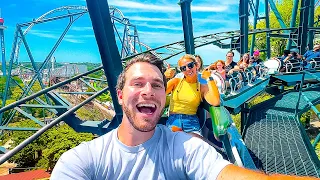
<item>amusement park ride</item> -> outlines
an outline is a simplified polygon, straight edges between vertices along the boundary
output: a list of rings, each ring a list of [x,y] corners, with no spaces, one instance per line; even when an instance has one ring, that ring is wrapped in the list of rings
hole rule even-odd
[[[287,49],[298,48],[302,55],[308,49],[312,49],[314,36],[320,32],[320,27],[315,27],[314,12],[315,4],[314,0],[293,0],[292,18],[289,27],[286,26],[273,0],[239,0],[239,16],[240,30],[217,33],[193,37],[193,32],[191,12],[191,0],[180,0],[184,36],[184,40],[152,49],[140,41],[136,27],[116,7],[109,7],[106,0],[87,0],[87,7],[81,6],[65,6],[49,11],[33,21],[17,24],[14,39],[13,47],[10,57],[8,70],[3,72],[7,79],[0,114],[0,127],[1,131],[8,130],[36,131],[34,134],[0,158],[0,165],[7,160],[46,131],[63,121],[73,128],[78,132],[87,132],[102,135],[117,127],[121,121],[122,111],[117,101],[115,89],[106,87],[99,90],[91,84],[90,80],[106,82],[105,79],[90,78],[86,75],[104,70],[109,87],[115,87],[117,78],[123,67],[125,61],[142,53],[152,53],[164,61],[183,53],[194,54],[196,48],[208,45],[215,45],[221,48],[234,50],[242,54],[249,52],[253,54],[257,34],[266,34],[266,47],[261,51],[266,53],[268,59],[271,59],[270,38],[281,38],[288,39]],[[217,80],[223,102],[221,107],[220,118],[212,120],[212,126],[205,127],[211,132],[207,138],[212,138],[213,134],[221,140],[223,150],[228,160],[237,165],[252,169],[260,169],[267,173],[276,173],[315,176],[320,178],[320,162],[315,152],[315,145],[320,139],[319,134],[314,143],[310,143],[304,128],[300,122],[300,116],[311,108],[320,119],[320,111],[314,106],[320,103],[320,59],[315,58],[310,61],[311,68],[307,69],[302,68],[300,61],[293,60],[286,64],[284,72],[280,72],[280,61],[276,59],[270,60],[256,67],[249,68],[243,72],[234,72],[228,79],[229,88],[219,74],[212,75]],[[47,87],[42,82],[43,71],[52,58],[55,51],[74,22],[86,13],[89,13],[102,61],[102,66]],[[69,23],[39,68],[35,66],[34,60],[25,37],[32,27],[38,24],[59,20],[59,19],[69,18]],[[5,106],[10,86],[16,82],[11,76],[11,72],[14,65],[18,66],[19,48],[24,45],[33,66],[32,70],[34,74],[30,81],[25,83],[20,100]],[[94,121],[82,121],[75,116],[75,111],[102,94],[107,92],[111,94],[115,114],[112,120]],[[77,80],[81,81],[96,92],[72,92],[76,94],[86,94],[88,98],[76,106],[72,106],[56,89]],[[253,107],[248,108],[248,102],[267,88],[277,86],[276,96]],[[15,113],[19,113],[36,122],[40,127],[8,127]],[[56,118],[47,124],[27,113],[28,108],[42,108],[53,113]],[[269,16],[270,10],[274,13],[281,27],[280,29],[270,29]],[[229,113],[241,113],[241,129],[239,133]],[[205,110],[212,111],[211,107],[207,103],[203,103],[198,113],[201,120],[206,119]],[[31,92],[31,88],[37,80],[43,90],[37,92]],[[265,29],[256,29],[257,22],[264,19],[266,25]],[[0,35],[3,41],[3,19],[0,18]],[[296,19],[300,2],[300,21],[296,27]],[[249,16],[253,17],[253,29],[249,30]],[[297,85],[295,90],[284,90],[284,86],[290,86]],[[116,22],[125,26],[122,31],[116,28]],[[26,103],[34,99],[38,104]],[[121,41],[120,47],[117,47],[116,41]],[[167,117],[163,116],[160,123],[165,121]],[[249,36],[251,36],[251,45],[249,49]],[[41,99],[44,94],[45,100]],[[224,41],[229,40],[230,44]]]

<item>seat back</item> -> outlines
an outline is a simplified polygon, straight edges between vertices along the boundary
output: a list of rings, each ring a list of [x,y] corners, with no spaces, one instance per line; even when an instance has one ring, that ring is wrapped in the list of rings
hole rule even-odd
[[[275,74],[279,72],[281,67],[281,61],[278,59],[270,59],[268,60],[263,63],[265,67],[269,68],[268,69],[268,74]]]
[[[236,94],[236,90],[237,91],[242,88],[242,84],[243,80],[242,82],[243,79],[241,73],[240,73],[236,71],[235,71],[231,74],[230,74],[227,76],[229,80],[228,80],[231,92],[229,93],[234,94]]]
[[[313,69],[320,70],[320,58],[314,58],[312,59],[311,59],[309,63],[310,63],[311,67],[311,69]]]
[[[288,60],[285,64],[286,71],[287,73],[290,72],[297,72],[302,70],[303,69],[302,62],[301,60],[297,59],[292,59]]]
[[[225,94],[226,90],[226,85],[225,81],[219,72],[213,71],[212,71],[211,75],[216,83],[217,86],[220,94]]]

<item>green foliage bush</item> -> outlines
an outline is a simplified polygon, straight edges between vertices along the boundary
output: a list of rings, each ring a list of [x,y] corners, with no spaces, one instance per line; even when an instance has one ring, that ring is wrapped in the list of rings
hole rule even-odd
[[[39,167],[51,170],[59,158],[63,153],[79,144],[84,141],[88,141],[92,140],[94,136],[88,133],[78,133],[76,132],[66,124],[64,124],[53,128],[47,131],[34,141],[28,145],[16,154],[9,161],[17,163],[18,167]],[[9,135],[13,142],[12,147],[16,146],[26,139],[31,136],[35,132],[25,131],[12,131]],[[30,120],[24,120],[24,121],[13,123],[9,126],[28,127],[40,127],[36,123]]]

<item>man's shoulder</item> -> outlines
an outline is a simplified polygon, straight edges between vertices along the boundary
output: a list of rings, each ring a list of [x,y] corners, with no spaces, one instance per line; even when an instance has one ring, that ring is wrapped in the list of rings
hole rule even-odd
[[[90,141],[84,142],[66,152],[66,154],[86,154],[97,155],[99,154],[98,151],[101,151],[106,147],[112,142],[112,136],[115,131],[116,130],[113,130],[105,134]]]
[[[112,142],[113,142],[115,136],[113,136],[115,135],[113,134],[117,132],[117,129],[115,129],[105,134],[90,141],[86,142],[87,145],[91,148],[97,149],[95,148],[100,147],[102,147],[100,148],[104,147]]]

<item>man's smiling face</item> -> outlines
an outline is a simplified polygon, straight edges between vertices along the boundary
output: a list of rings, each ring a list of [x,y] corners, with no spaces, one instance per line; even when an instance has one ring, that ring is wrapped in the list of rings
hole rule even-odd
[[[126,79],[123,90],[117,90],[119,103],[122,107],[124,114],[127,118],[133,127],[139,131],[144,132],[148,132],[153,130],[158,122],[163,112],[166,97],[164,84],[162,75],[159,69],[155,66],[151,64],[144,62],[139,62],[134,64],[129,68],[125,74]]]

